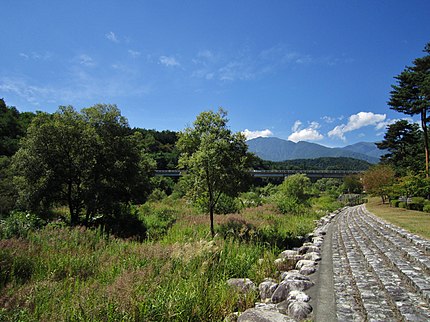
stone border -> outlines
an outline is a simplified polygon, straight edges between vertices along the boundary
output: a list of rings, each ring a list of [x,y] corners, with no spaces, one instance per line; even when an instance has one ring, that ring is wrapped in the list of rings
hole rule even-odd
[[[260,302],[255,303],[254,308],[251,308],[240,314],[236,312],[226,317],[225,321],[251,322],[262,321],[268,322],[273,321],[299,321],[308,318],[313,310],[312,306],[309,304],[310,296],[304,292],[316,284],[311,280],[310,276],[316,272],[321,258],[321,248],[330,223],[345,208],[342,208],[323,217],[316,222],[316,227],[312,233],[306,235],[305,241],[301,247],[290,250],[284,250],[274,262],[279,272],[279,281],[267,277],[258,287],[260,298]],[[250,290],[256,290],[255,284],[247,278],[229,279],[228,284],[235,287],[242,292],[246,292]]]

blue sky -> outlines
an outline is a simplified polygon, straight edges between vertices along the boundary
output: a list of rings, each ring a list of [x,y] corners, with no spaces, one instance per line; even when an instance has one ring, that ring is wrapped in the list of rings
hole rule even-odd
[[[423,48],[430,39],[430,0],[292,1],[254,1],[250,0],[208,1],[154,1],[37,1],[3,0],[1,5],[2,23],[0,34],[0,97],[21,111],[56,111],[59,105],[72,105],[78,109],[100,103],[116,104],[132,126],[161,130],[181,130],[190,125],[201,111],[222,107],[228,111],[229,125],[233,131],[244,131],[248,137],[259,135],[314,142],[329,146],[342,146],[362,141],[376,141],[382,139],[386,124],[405,116],[389,109],[387,103],[394,78],[415,58],[423,56]]]

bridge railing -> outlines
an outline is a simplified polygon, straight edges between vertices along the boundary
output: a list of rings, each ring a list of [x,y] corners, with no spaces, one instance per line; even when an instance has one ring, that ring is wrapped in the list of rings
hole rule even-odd
[[[314,177],[329,177],[338,178],[350,175],[362,173],[364,171],[352,170],[251,170],[250,174],[256,177],[284,177],[295,174],[303,174]],[[160,176],[180,177],[185,171],[183,170],[155,170],[155,175]]]

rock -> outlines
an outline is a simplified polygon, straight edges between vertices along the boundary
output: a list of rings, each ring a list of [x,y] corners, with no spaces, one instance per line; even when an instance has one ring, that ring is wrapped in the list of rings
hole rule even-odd
[[[314,252],[319,253],[321,252],[319,247],[314,244],[309,244],[311,245],[304,245],[299,248],[298,249],[298,253],[301,255],[303,255],[310,252]]]
[[[316,271],[316,267],[314,265],[310,266],[308,265],[303,266],[300,270],[300,274],[304,275],[308,275],[312,274]]]
[[[242,314],[238,317],[238,322],[294,322],[294,320],[285,315],[282,314],[278,312],[265,310],[261,310],[254,308],[252,308],[247,310]]]
[[[288,307],[288,315],[292,317],[297,320],[302,320],[306,318],[312,311],[312,309],[311,305],[305,302],[299,301],[295,301],[291,303],[290,303]]]
[[[283,258],[279,258],[274,261],[274,263],[275,265],[279,271],[285,271],[293,269],[296,266],[297,262],[301,259]]]
[[[293,271],[288,271],[281,274],[281,279],[284,280],[310,280],[310,278],[298,272],[300,271],[297,270],[291,270]]]
[[[255,308],[261,310],[265,310],[277,312],[276,305],[272,303],[266,303],[256,302],[255,304]]]
[[[271,279],[267,279],[261,283],[260,284],[258,288],[260,293],[260,298],[262,301],[266,301],[270,300],[273,294],[278,286],[278,283],[275,281]]]
[[[291,302],[295,301],[308,302],[310,299],[310,297],[306,294],[305,293],[300,291],[295,290],[290,292],[288,297],[287,300],[287,301]]]
[[[287,299],[288,295],[290,291],[290,287],[289,284],[284,281],[282,281],[278,286],[271,298],[271,302],[277,304],[275,303],[279,303]]]
[[[314,266],[315,264],[315,262],[311,260],[302,260],[298,261],[296,265],[296,269],[300,270],[303,266]]]
[[[289,258],[299,255],[298,252],[299,251],[293,250],[286,250],[282,252],[281,252],[279,256],[282,258]]]
[[[315,284],[312,281],[308,280],[283,280],[278,286],[272,296],[271,301],[273,303],[279,303],[287,299],[289,295],[290,292],[295,290],[302,291],[303,291],[308,289]]]
[[[233,278],[228,280],[227,279],[227,284],[233,287],[242,293],[246,293],[251,291],[255,291],[256,290],[256,286],[255,285],[250,279],[246,278]]]
[[[303,254],[303,259],[305,260],[320,261],[321,259],[321,257],[319,253],[315,252],[307,252],[304,256]]]

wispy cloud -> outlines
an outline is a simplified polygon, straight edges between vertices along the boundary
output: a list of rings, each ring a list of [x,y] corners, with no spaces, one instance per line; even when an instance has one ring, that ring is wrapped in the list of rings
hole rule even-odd
[[[110,31],[111,32],[106,33],[105,36],[108,40],[113,41],[111,42],[119,43],[119,40],[114,32]]]
[[[180,66],[180,64],[176,59],[175,57],[171,56],[160,56],[159,59],[159,63],[167,67],[171,67]]]
[[[347,124],[342,124],[337,126],[328,132],[328,136],[332,138],[336,137],[344,141],[346,140],[345,135],[347,133],[364,127],[373,125],[377,129],[386,119],[386,114],[375,114],[372,112],[360,112],[350,116]]]
[[[266,137],[273,136],[273,133],[269,129],[252,131],[247,129],[245,129],[245,130],[241,132],[246,138],[248,140],[253,139],[259,137]]]
[[[77,59],[79,62],[79,64],[89,67],[93,67],[97,64],[96,63],[93,58],[86,54],[80,54],[77,58]]]
[[[141,52],[129,49],[128,52],[131,57],[136,58],[140,56],[141,54]]]
[[[304,128],[302,128],[302,122],[298,119],[294,124],[292,128],[293,133],[288,137],[288,140],[295,142],[304,141],[318,141],[323,139],[325,137],[317,130],[320,128],[320,124],[317,122],[313,122],[309,123],[308,127]]]
[[[19,53],[19,56],[24,59],[29,60],[27,59],[45,61],[52,59],[53,54],[50,52],[47,51],[42,53],[38,52],[34,52],[28,53],[23,52]]]

